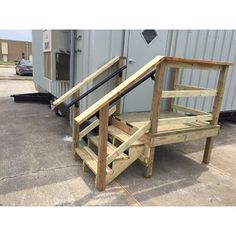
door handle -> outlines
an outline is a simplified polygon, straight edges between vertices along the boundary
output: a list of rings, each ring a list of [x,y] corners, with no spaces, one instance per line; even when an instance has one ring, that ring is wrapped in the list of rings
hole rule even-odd
[[[130,64],[135,63],[137,62],[131,58],[129,58],[128,61]]]

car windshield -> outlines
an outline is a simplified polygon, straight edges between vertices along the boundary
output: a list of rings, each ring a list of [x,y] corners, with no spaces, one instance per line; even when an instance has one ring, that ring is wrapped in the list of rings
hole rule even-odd
[[[32,66],[32,62],[28,60],[21,60],[21,64],[29,66]]]

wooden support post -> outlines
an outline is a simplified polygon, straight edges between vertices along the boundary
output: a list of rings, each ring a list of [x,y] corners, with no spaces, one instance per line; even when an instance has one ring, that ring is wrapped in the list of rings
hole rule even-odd
[[[221,102],[222,104],[224,90],[226,82],[226,80],[228,69],[229,66],[222,66],[222,68],[220,71],[220,73],[217,86],[217,94],[214,100],[212,115],[211,125],[217,125],[219,117],[221,106]],[[210,161],[211,154],[213,146],[213,137],[208,137],[210,138],[207,138],[204,151],[203,160],[204,163],[208,164]]]
[[[106,166],[107,148],[108,130],[109,110],[109,105],[106,105],[100,109],[99,114],[100,123],[99,128],[99,136],[98,155],[97,175],[96,178],[96,186],[99,191],[103,191],[105,190],[106,182]]]
[[[158,121],[160,113],[160,109],[162,92],[164,78],[165,70],[165,66],[166,68],[165,62],[163,62],[157,67],[156,72],[156,78],[154,83],[153,96],[152,100],[151,117],[150,115],[151,124],[150,133],[153,134],[157,133]],[[153,164],[155,152],[155,147],[150,147],[149,153],[147,157],[147,167],[145,167],[145,174],[144,172],[145,177],[151,177],[152,175]]]
[[[172,79],[171,82],[171,89],[175,90],[176,89],[175,85],[178,83],[179,73],[180,69],[178,68],[172,68],[174,69],[174,73],[173,78],[170,79]],[[173,111],[173,106],[175,103],[175,98],[173,97],[174,98],[170,98],[170,102],[169,109],[171,111]]]
[[[79,126],[75,120],[75,119],[79,114],[79,106],[80,105],[77,104],[73,105],[72,112],[73,112],[72,117],[72,152],[75,160],[78,160],[78,156],[75,150],[78,146],[79,148]],[[77,98],[79,96],[80,92],[79,91],[74,94],[73,98]]]
[[[120,115],[121,111],[121,100],[119,99],[116,103],[116,110],[115,115],[118,115],[116,116]],[[121,72],[116,78],[116,85],[115,85],[116,87],[122,83],[123,81],[123,72]],[[124,63],[124,59],[122,58],[120,58],[118,64],[118,68],[121,68],[122,67]]]

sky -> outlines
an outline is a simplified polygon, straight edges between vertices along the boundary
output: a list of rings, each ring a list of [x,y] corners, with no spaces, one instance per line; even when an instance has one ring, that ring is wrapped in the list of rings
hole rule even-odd
[[[17,40],[22,41],[32,41],[32,30],[0,30],[0,39],[2,39]]]

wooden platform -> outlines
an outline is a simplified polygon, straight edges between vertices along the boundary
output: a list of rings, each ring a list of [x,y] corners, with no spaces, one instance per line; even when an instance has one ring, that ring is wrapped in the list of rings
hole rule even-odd
[[[165,121],[172,118],[183,118],[187,116],[176,112],[172,112],[166,111],[168,112],[161,112],[157,132],[153,134],[149,134],[149,130],[146,134],[147,140],[149,140],[145,143],[153,147],[173,143],[193,140],[201,138],[217,136],[219,131],[219,125],[211,125],[210,122],[204,121],[185,122],[181,123],[165,124],[166,123],[161,124],[161,120]],[[142,125],[150,120],[150,112],[136,112],[132,113],[125,113],[114,118],[123,123],[125,128],[125,126],[135,129],[139,129]],[[190,117],[195,117],[191,115]]]
[[[218,121],[228,69],[233,63],[189,59],[172,57],[158,56],[152,60],[141,68],[127,79],[122,78],[122,73],[117,76],[116,81],[116,87],[82,113],[79,113],[79,104],[73,106],[73,130],[72,134],[73,140],[72,148],[75,159],[82,159],[84,170],[90,169],[96,176],[95,184],[98,190],[105,190],[105,186],[112,181],[120,174],[128,168],[134,161],[138,160],[142,162],[144,166],[144,173],[145,177],[152,177],[153,162],[156,153],[155,147],[167,144],[182,142],[204,138],[206,141],[203,159],[203,163],[209,163],[213,144],[213,137],[218,135],[219,131]],[[153,92],[151,107],[151,112],[141,112],[120,114],[122,109],[120,98],[142,83],[144,79],[150,78],[154,79]],[[181,84],[181,75],[180,70],[190,70],[215,70],[219,72],[217,75],[218,79],[215,88],[206,88],[193,86],[190,84]],[[115,57],[55,101],[54,105],[59,105],[71,96],[75,98],[79,96],[81,88],[95,79],[113,66],[122,67],[124,63],[124,58],[120,57]],[[187,107],[179,105],[177,98],[186,97],[204,97],[213,97],[213,106],[211,112],[202,111],[195,108]],[[167,69],[172,70],[172,76],[170,79],[169,90],[164,90],[164,81],[167,76]],[[166,112],[161,112],[161,102],[162,98],[169,99],[169,106]],[[93,119],[91,124],[80,131],[80,125],[99,113],[98,119]],[[80,145],[80,140],[87,136],[88,143],[84,146]],[[92,131],[98,126],[98,134]]]

